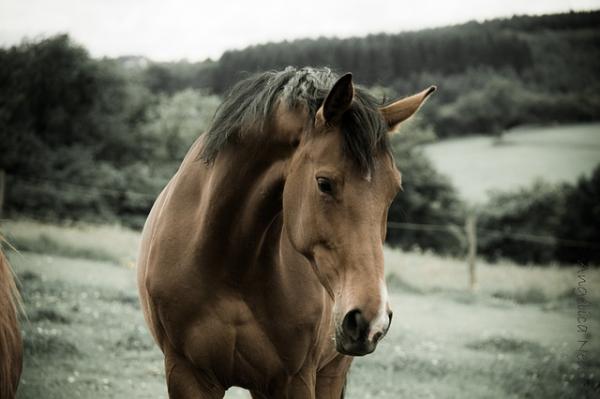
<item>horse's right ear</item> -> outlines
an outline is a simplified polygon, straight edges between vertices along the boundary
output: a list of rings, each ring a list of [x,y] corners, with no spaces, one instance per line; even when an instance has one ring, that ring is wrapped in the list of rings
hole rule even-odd
[[[315,125],[320,126],[327,124],[335,124],[350,106],[354,97],[354,87],[352,81],[352,73],[347,73],[337,80],[337,81],[329,92],[320,108],[318,110],[315,117]]]
[[[407,119],[414,114],[430,95],[436,90],[436,86],[430,86],[430,87],[416,94],[399,100],[380,109],[381,112],[387,124],[390,131],[393,131],[397,125]]]

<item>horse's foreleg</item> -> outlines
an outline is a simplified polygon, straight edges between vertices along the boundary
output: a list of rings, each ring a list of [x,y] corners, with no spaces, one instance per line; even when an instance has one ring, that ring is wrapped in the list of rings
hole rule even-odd
[[[253,399],[269,399],[273,398],[292,399],[318,399],[319,397],[315,395],[315,377],[314,372],[310,372],[304,371],[291,378],[286,377],[276,381],[264,391],[250,390]]]
[[[340,356],[339,358],[333,361],[318,372],[316,379],[316,399],[340,399],[344,398],[344,394],[347,375],[351,362],[351,358],[344,356]]]
[[[346,381],[346,376],[339,376],[337,377],[317,377],[316,394],[316,399],[340,399],[344,398],[344,392]]]
[[[201,398],[211,399],[224,398],[225,390],[221,385],[208,375],[196,369],[190,364],[188,360],[174,353],[165,352],[165,368],[169,398],[172,399],[194,399]]]

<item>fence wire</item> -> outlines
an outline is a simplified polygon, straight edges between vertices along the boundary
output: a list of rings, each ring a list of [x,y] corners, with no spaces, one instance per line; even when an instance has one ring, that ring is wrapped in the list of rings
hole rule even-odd
[[[91,191],[98,193],[107,194],[113,196],[130,196],[152,200],[158,196],[158,191],[156,194],[126,189],[122,190],[94,185],[81,184],[53,178],[38,178],[40,177],[6,174],[10,177],[20,181],[20,183],[33,189],[41,189],[40,184],[46,184],[50,183],[69,187],[71,191],[83,195],[94,195]],[[600,250],[600,244],[592,242],[567,239],[558,237],[506,230],[495,230],[476,227],[477,234],[487,237],[499,237],[516,241],[529,242],[544,245],[554,246],[558,244],[563,246],[594,249]],[[462,239],[466,241],[465,226],[456,224],[434,224],[392,221],[388,221],[386,226],[390,229],[396,229],[414,231],[445,232]]]

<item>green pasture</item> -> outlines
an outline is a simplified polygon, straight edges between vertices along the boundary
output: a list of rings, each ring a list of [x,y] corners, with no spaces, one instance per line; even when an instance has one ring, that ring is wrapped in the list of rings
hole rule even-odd
[[[387,276],[394,313],[394,322],[389,334],[374,354],[355,360],[349,379],[347,397],[352,398],[568,398],[596,397],[600,388],[600,341],[599,337],[600,269],[587,269],[580,273],[581,267],[522,267],[508,263],[478,265],[479,289],[472,293],[467,290],[466,266],[462,260],[440,257],[425,253],[407,253],[386,249]],[[22,252],[9,251],[9,257],[20,280],[26,313],[22,326],[25,338],[25,367],[18,398],[166,398],[162,358],[147,331],[138,305],[133,265],[139,233],[119,227],[80,225],[61,227],[33,222],[3,222],[2,231]],[[575,357],[581,336],[577,331],[577,299],[574,290],[579,280],[578,273],[585,277],[586,299],[592,303],[586,324],[590,333],[585,362],[578,364]],[[240,390],[230,390],[228,398],[248,397]]]
[[[538,127],[522,127],[509,131],[499,140],[491,136],[474,136],[443,140],[423,146],[423,150],[431,160],[438,171],[449,176],[462,197],[471,202],[484,202],[490,190],[508,191],[520,187],[528,186],[538,178],[552,183],[565,182],[575,182],[580,175],[585,174],[589,175],[600,162],[600,123]]]

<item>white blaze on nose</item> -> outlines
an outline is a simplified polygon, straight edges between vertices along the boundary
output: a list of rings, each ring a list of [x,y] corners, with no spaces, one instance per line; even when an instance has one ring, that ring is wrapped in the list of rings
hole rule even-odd
[[[373,322],[372,322],[368,336],[368,340],[371,341],[376,333],[383,333],[388,328],[389,322],[389,318],[387,310],[388,298],[388,294],[387,287],[383,279],[380,283],[380,299],[381,297],[380,307],[377,316]]]

